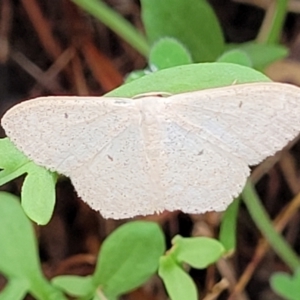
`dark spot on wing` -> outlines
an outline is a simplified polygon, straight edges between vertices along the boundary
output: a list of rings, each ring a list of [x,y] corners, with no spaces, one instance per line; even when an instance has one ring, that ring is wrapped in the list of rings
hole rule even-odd
[[[197,155],[199,156],[203,154],[204,152],[203,148],[202,150],[199,151]]]
[[[241,108],[243,104],[242,100],[241,102],[240,100],[239,107],[240,108]]]
[[[68,117],[68,114],[66,113],[65,112],[64,116],[67,120]]]
[[[125,104],[125,105],[130,103],[126,100],[122,99],[118,99],[113,102],[116,104]]]
[[[109,155],[107,155],[108,159],[111,161],[113,161],[113,157],[112,157]]]

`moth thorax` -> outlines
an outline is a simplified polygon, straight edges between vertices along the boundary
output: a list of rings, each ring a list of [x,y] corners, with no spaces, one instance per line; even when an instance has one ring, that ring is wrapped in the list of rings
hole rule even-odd
[[[138,99],[136,101],[137,106],[138,105],[141,115],[141,121],[149,125],[155,122],[157,122],[157,118],[165,108],[165,104],[163,100],[163,99],[156,97],[144,97],[146,98]]]

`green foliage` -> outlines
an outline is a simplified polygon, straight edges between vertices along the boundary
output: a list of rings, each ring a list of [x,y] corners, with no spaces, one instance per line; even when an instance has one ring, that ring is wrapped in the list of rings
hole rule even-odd
[[[88,298],[97,293],[97,288],[107,299],[113,299],[120,295],[132,290],[141,285],[151,277],[156,271],[158,267],[159,257],[165,252],[165,247],[163,234],[157,224],[149,222],[135,221],[124,225],[115,230],[104,242],[99,253],[97,264],[94,274],[86,277],[70,276],[60,276],[53,279],[52,281],[55,286],[60,288],[68,294],[74,296],[78,296]]]
[[[206,268],[209,265],[216,262],[225,252],[225,248],[221,243],[214,239],[206,237],[184,238],[178,235],[172,239],[173,247],[169,250],[165,256],[161,257],[159,268],[159,276],[161,277],[172,300],[189,299],[189,300],[198,299],[196,287],[191,277],[187,274],[183,268],[183,262],[195,268],[200,269]]]
[[[239,197],[232,202],[224,213],[222,219],[220,230],[219,240],[222,243],[226,250],[226,252],[230,253],[234,251],[236,247],[236,230],[238,213],[239,211],[240,197]]]
[[[117,296],[125,292],[133,289],[139,286],[152,276],[158,268],[158,261],[160,256],[164,253],[165,249],[164,237],[158,225],[154,223],[136,221],[124,225],[116,230],[103,244],[94,275],[94,282],[102,286],[105,294],[112,296]],[[134,265],[134,273],[132,271]]]
[[[297,300],[299,299],[300,291],[300,268],[295,271],[295,272],[292,276],[286,273],[282,272],[278,272],[272,275],[270,282],[272,289],[279,295],[283,297],[288,300]]]
[[[247,55],[251,62],[252,67],[258,70],[262,70],[270,64],[274,62],[287,56],[288,54],[288,49],[282,45],[274,44],[261,44],[253,42],[249,42],[241,44],[233,44],[235,45],[229,44],[227,47],[231,49],[243,51]]]
[[[92,276],[88,276],[82,277],[74,275],[62,275],[52,279],[52,284],[69,295],[75,297],[90,298],[96,293],[97,287],[94,283],[92,279]]]
[[[27,215],[38,224],[42,224],[43,225],[48,223],[53,213],[55,202],[55,186],[57,177],[55,173],[49,171],[35,164],[31,161],[12,144],[8,138],[0,139],[0,168],[3,169],[0,173],[0,186],[11,180],[27,173],[27,175],[24,181],[21,193],[22,205]]]
[[[180,42],[173,38],[162,38],[155,43],[151,49],[149,58],[149,62],[150,68],[156,70],[160,70],[173,67],[192,63],[191,55],[184,45],[180,43]]]
[[[9,282],[4,291],[0,295],[0,299],[23,299],[23,296],[28,292],[40,299],[53,299],[61,300],[66,299],[62,294],[47,281],[42,272],[38,256],[38,251],[33,228],[20,205],[18,198],[10,194],[4,192],[0,192],[0,268],[0,272],[6,276]]]
[[[0,169],[2,169],[0,172],[0,186],[19,176],[25,173],[24,166],[27,166],[28,163],[30,163],[29,159],[12,144],[8,138],[0,139],[0,149],[1,147],[0,156]]]
[[[172,300],[183,300],[181,299],[198,300],[196,287],[190,276],[175,262],[171,256],[164,256],[160,258],[159,275],[164,282],[167,291],[169,295]]]
[[[22,206],[28,217],[34,221],[38,224],[43,225],[48,223],[52,216],[55,204],[55,187],[57,178],[56,174],[45,169],[30,162],[30,168],[22,186],[21,195]]]
[[[30,284],[27,279],[19,278],[9,278],[9,280],[7,284],[0,294],[0,300],[6,300],[11,299],[16,300],[20,300],[24,299],[29,289]]]
[[[191,56],[194,62],[206,62],[218,60],[225,62],[232,62],[248,66],[261,70],[274,61],[287,56],[288,52],[286,48],[278,44],[279,37],[283,26],[283,22],[286,12],[286,0],[280,1],[276,5],[270,23],[264,23],[256,41],[249,42],[242,44],[225,44],[223,34],[217,18],[213,10],[206,0],[189,0],[188,4],[182,0],[141,0],[142,17],[147,37],[138,32],[135,28],[120,15],[109,7],[103,1],[97,0],[71,0],[75,3],[102,22],[119,35],[138,51],[142,54],[148,57],[150,49],[150,44],[154,47],[161,39],[172,38],[178,42]],[[157,57],[163,57],[167,51],[169,57],[170,53],[170,52],[179,50],[174,48],[174,45],[170,45],[169,53],[165,47],[155,50]],[[234,52],[229,55],[225,52],[236,49],[234,50],[241,50],[247,54],[251,62],[249,66],[246,57],[242,57],[241,53]],[[181,55],[178,61],[172,62],[169,66],[180,65]],[[150,70],[134,75],[139,77],[148,73]],[[152,64],[151,54],[148,61]],[[163,69],[169,64],[163,63]],[[156,69],[161,69],[158,65]],[[226,53],[225,57],[222,56]]]
[[[8,283],[3,292],[0,293],[0,299],[6,300],[11,299],[17,300],[22,299],[26,293],[30,293],[38,299],[52,300],[62,300],[66,299],[61,290],[70,295],[89,299],[96,296],[99,290],[108,299],[114,299],[118,296],[139,286],[151,277],[157,270],[160,256],[164,254],[165,248],[164,237],[162,231],[156,223],[139,221],[128,223],[115,230],[104,242],[99,253],[97,264],[94,274],[86,277],[72,276],[60,276],[53,279],[52,284],[44,277],[39,260],[37,245],[33,228],[21,207],[18,198],[5,192],[0,192],[0,272],[7,277]],[[12,223],[12,216],[15,218]]]
[[[186,263],[191,266],[195,268],[202,269],[207,267],[211,264],[215,262],[224,254],[225,250],[224,246],[221,243],[214,239],[206,237],[183,238],[178,235],[173,238],[172,242],[173,246],[170,253],[175,261],[179,263]]]
[[[241,65],[248,67],[252,67],[252,62],[250,58],[245,51],[243,51],[239,49],[234,49],[223,53],[217,60],[218,62],[233,63]]]
[[[133,97],[140,94],[151,92],[165,92],[173,94],[218,87],[241,83],[252,82],[270,81],[270,79],[261,73],[249,68],[235,64],[225,63],[203,63],[199,64],[190,64],[166,69],[147,75],[121,86],[106,94],[105,96],[118,97]]]
[[[214,61],[223,51],[225,46],[222,31],[216,16],[207,1],[203,0],[189,0],[188,2],[180,0],[141,0],[142,10],[142,18],[148,39],[152,45],[163,37],[172,37],[181,42],[187,48],[195,62],[205,62]]]

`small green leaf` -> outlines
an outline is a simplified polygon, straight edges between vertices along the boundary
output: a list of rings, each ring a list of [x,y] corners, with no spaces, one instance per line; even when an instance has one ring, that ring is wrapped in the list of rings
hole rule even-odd
[[[11,141],[7,138],[2,138],[4,139],[0,139],[0,168],[5,169],[15,170],[29,161],[27,157],[15,147]]]
[[[153,45],[156,42],[161,38],[170,37],[174,38],[181,42],[190,52],[195,62],[202,62],[213,61],[224,51],[224,40],[221,28],[217,18],[213,10],[206,0],[189,0],[187,5],[186,1],[178,0],[141,0],[142,12],[142,18],[148,38]]]
[[[299,269],[293,274],[295,275],[291,276],[289,274],[281,272],[276,273],[271,277],[270,282],[272,289],[279,295],[283,297],[288,300],[299,300],[300,290],[300,269]]]
[[[33,229],[29,221],[24,214],[17,197],[5,192],[0,192],[0,258],[0,269],[6,276],[13,277],[21,277],[25,278],[29,274],[33,275],[32,272],[41,274],[40,266],[38,260],[38,255],[34,233]]]
[[[120,227],[111,234],[104,242],[101,248],[96,268],[93,278],[95,286],[99,286],[105,295],[113,297],[122,294],[139,286],[147,280],[154,274],[158,267],[159,258],[165,250],[164,236],[160,228],[156,223],[139,221],[135,221],[126,224]]]
[[[55,186],[57,178],[57,174],[49,171],[42,167],[38,166],[27,158],[23,153],[18,150],[8,138],[4,139],[0,139],[0,166],[3,170],[0,173],[0,185],[16,178],[25,173],[28,173],[24,181],[22,188],[22,205],[27,215],[34,221],[39,224],[47,224],[52,215],[55,203]]]
[[[180,42],[173,38],[162,38],[152,46],[150,53],[149,60],[150,69],[155,71],[168,68],[192,63],[192,60],[190,54],[184,45],[180,43]]]
[[[173,238],[172,242],[173,246],[171,250],[171,254],[174,260],[180,263],[184,262],[195,268],[202,269],[215,262],[223,255],[225,251],[224,247],[221,243],[214,239],[206,237],[202,237],[184,238],[178,235]]]
[[[222,62],[233,63],[241,65],[248,67],[252,67],[252,62],[250,58],[245,51],[243,51],[239,49],[233,49],[235,50],[230,50],[222,54],[217,60],[218,62]]]
[[[171,300],[181,300],[185,299],[192,300],[197,300],[198,298],[196,286],[190,276],[173,260],[171,256],[164,256],[160,258],[159,270],[158,272],[164,283],[169,296],[170,296]]]
[[[252,62],[254,68],[259,69],[257,70],[262,70],[267,66],[275,61],[283,58],[287,56],[289,50],[285,47],[281,45],[275,44],[261,44],[253,42],[246,42],[248,43],[241,44],[229,45],[230,48],[235,47],[233,48],[239,49],[245,52],[249,57]]]
[[[29,282],[30,284],[29,292],[38,299],[61,300],[66,298],[47,281],[42,272],[40,264],[36,241],[33,228],[20,205],[19,199],[11,194],[4,192],[0,192],[0,258],[0,272],[4,274],[9,280],[14,280],[15,278],[22,279]]]
[[[239,197],[233,201],[229,206],[223,215],[222,221],[221,224],[219,240],[222,243],[226,250],[226,252],[231,252],[235,250],[236,246],[236,230],[237,218],[239,209],[240,201],[240,197]]]
[[[94,285],[92,280],[92,276],[88,276],[84,277],[69,275],[61,275],[63,276],[58,276],[52,279],[51,281],[53,285],[63,291],[70,296],[85,297],[91,298],[94,293],[96,289],[95,285]]]
[[[26,165],[30,162],[28,158],[13,145],[11,141],[7,138],[2,138],[4,139],[0,139],[0,169],[4,169],[0,173],[0,185],[2,185],[9,181],[14,179],[14,178],[18,177],[26,172]]]
[[[22,188],[21,196],[22,202],[22,206],[25,212],[29,217],[31,219],[38,224],[44,225],[48,223],[53,213],[55,202],[55,186],[57,178],[56,173],[51,172],[42,167],[36,165],[32,162],[28,170],[28,174],[25,179]]]
[[[204,63],[200,64],[190,64],[166,69],[155,72],[124,85],[106,94],[105,96],[112,97],[133,97],[140,94],[151,92],[165,92],[173,94],[193,91],[230,85],[251,82],[270,81],[270,79],[261,73],[250,68],[235,64],[227,63]]]

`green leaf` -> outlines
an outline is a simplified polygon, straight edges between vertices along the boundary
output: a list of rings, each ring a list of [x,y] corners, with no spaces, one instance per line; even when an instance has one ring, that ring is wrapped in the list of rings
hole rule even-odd
[[[0,168],[14,170],[21,167],[22,165],[26,164],[29,160],[23,153],[18,150],[8,138],[2,138],[4,139],[0,139]]]
[[[135,221],[126,224],[120,227],[111,234],[104,242],[101,248],[95,272],[93,276],[94,285],[100,286],[103,292],[107,296],[116,296],[122,294],[139,286],[147,280],[154,274],[158,267],[159,258],[165,250],[164,236],[160,228],[156,223],[139,221]]]
[[[248,67],[252,67],[252,62],[246,52],[239,49],[233,49],[235,50],[230,50],[222,54],[217,60],[218,62],[222,62],[233,63],[241,65]]]
[[[22,188],[22,205],[27,215],[38,224],[47,224],[52,215],[55,203],[55,187],[57,176],[57,174],[49,171],[42,167],[38,166],[27,158],[23,153],[18,150],[8,138],[0,139],[0,168],[4,168],[0,173],[0,185],[16,178],[25,173],[28,173],[24,181]]]
[[[156,43],[152,48],[150,53],[149,60],[150,69],[147,68],[142,70],[137,70],[130,73],[125,79],[125,84],[140,78],[153,72],[158,70],[192,63],[191,57],[187,49],[179,42],[173,38],[163,38]]]
[[[192,300],[197,300],[198,298],[196,286],[190,276],[179,266],[176,263],[171,256],[164,256],[160,258],[159,270],[158,272],[164,283],[167,291],[171,299],[172,300],[181,300],[185,299]]]
[[[224,254],[225,250],[224,246],[218,241],[214,239],[206,237],[202,237],[184,238],[178,235],[173,238],[172,242],[173,246],[171,250],[171,254],[174,260],[180,263],[184,262],[195,268],[201,269],[205,268],[211,264],[214,263]]]
[[[31,284],[29,291],[38,299],[60,300],[65,298],[60,292],[50,285],[44,276],[41,269],[38,253],[36,240],[34,235],[34,231],[32,226],[24,212],[17,197],[5,192],[0,192],[0,258],[0,272],[4,274],[8,279],[9,281],[16,278],[23,279]]]
[[[295,275],[291,276],[289,274],[281,272],[276,273],[271,277],[270,282],[272,289],[279,295],[283,297],[288,300],[297,300],[299,299],[300,291],[300,269],[299,269],[293,274]]]
[[[134,288],[139,286],[147,280],[157,270],[159,258],[165,250],[163,235],[158,225],[154,223],[137,221],[123,225],[113,232],[104,242],[100,251],[98,261],[95,272],[92,276],[83,277],[75,276],[58,276],[51,281],[54,285],[72,296],[86,297],[91,298],[95,293],[95,299],[102,299],[96,292],[96,288],[100,288],[103,293],[111,299]]]
[[[6,276],[13,277],[21,277],[26,278],[27,275],[32,276],[34,273],[41,274],[40,264],[39,266],[37,247],[33,229],[29,221],[24,214],[17,197],[5,192],[0,192],[0,258],[1,256],[0,265],[0,269]]]
[[[272,63],[287,56],[289,50],[285,47],[281,45],[275,44],[261,44],[253,42],[247,42],[247,43],[236,45],[229,45],[229,48],[234,47],[243,51],[247,54],[252,62],[254,68],[259,69],[257,70],[262,70],[267,66]]]
[[[15,278],[10,280],[9,281],[4,288],[5,289],[0,292],[0,300],[7,300],[11,299],[16,300],[20,300],[24,299],[28,291],[30,286],[30,282],[24,278]]]
[[[26,172],[26,165],[30,162],[28,158],[14,146],[12,142],[7,138],[0,139],[0,169],[4,169],[0,173],[0,186],[11,180],[18,177]]]
[[[29,217],[31,219],[38,224],[44,225],[48,223],[53,213],[55,202],[55,186],[57,178],[56,173],[51,172],[42,167],[36,165],[32,162],[28,170],[28,174],[25,179],[22,188],[21,196],[22,202],[22,206],[25,212]]]
[[[86,297],[91,298],[94,293],[96,289],[95,285],[94,285],[92,280],[92,276],[80,277],[81,276],[69,275],[61,275],[63,276],[58,276],[52,279],[51,281],[53,285],[66,293],[71,296],[84,297]]]
[[[150,69],[155,71],[168,68],[192,63],[192,60],[190,54],[184,45],[180,43],[180,42],[173,38],[162,38],[152,46],[150,53],[149,60]]]
[[[221,224],[219,240],[222,243],[226,250],[226,252],[232,252],[235,250],[236,246],[236,228],[238,212],[239,211],[240,197],[239,197],[233,201],[229,206],[223,215]]]
[[[188,2],[180,0],[141,0],[142,12],[142,18],[147,36],[152,44],[165,37],[172,37],[184,44],[191,54],[195,62],[202,62],[213,61],[224,51],[224,40],[221,28],[217,18],[211,6],[204,0],[189,0]]]
[[[106,94],[105,96],[112,97],[133,97],[140,94],[151,92],[165,92],[173,94],[199,90],[250,82],[270,81],[270,79],[261,73],[250,68],[235,64],[227,63],[204,63],[200,64],[194,64],[186,65],[165,69],[148,75],[124,85]]]

